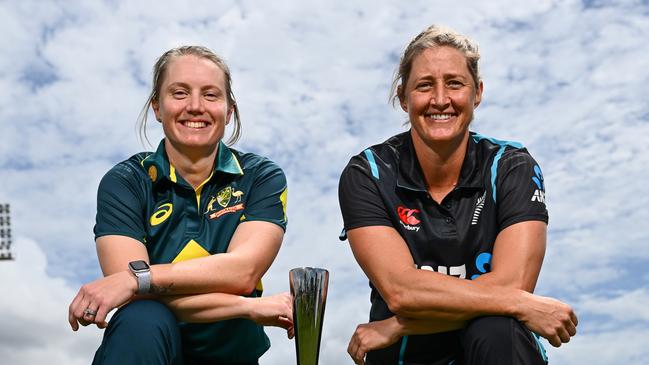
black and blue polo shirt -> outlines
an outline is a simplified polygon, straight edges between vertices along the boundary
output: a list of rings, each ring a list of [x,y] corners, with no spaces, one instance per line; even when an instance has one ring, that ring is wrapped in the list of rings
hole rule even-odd
[[[287,188],[285,175],[277,165],[268,159],[251,153],[244,153],[228,148],[223,142],[219,144],[213,171],[205,181],[195,189],[178,174],[166,155],[163,139],[156,152],[139,153],[113,167],[103,178],[99,186],[95,229],[95,238],[107,235],[119,235],[131,237],[143,243],[146,247],[151,264],[170,263],[226,252],[230,241],[238,225],[246,221],[269,221],[285,229],[287,222],[286,214]],[[206,324],[180,323],[183,336],[183,351],[194,358],[230,363],[256,361],[268,348],[270,343],[261,326],[244,319],[233,319]],[[250,296],[260,296],[263,288],[260,283]]]
[[[430,270],[466,279],[473,279],[489,271],[493,248],[498,232],[515,223],[533,220],[548,222],[543,176],[539,166],[522,145],[515,142],[501,141],[471,132],[458,184],[439,204],[428,194],[423,174],[415,153],[410,130],[392,137],[385,142],[371,147],[352,158],[342,173],[339,186],[339,201],[346,230],[367,226],[392,226],[405,241],[418,268]],[[457,337],[451,332],[436,334],[405,337],[390,347],[368,353],[368,359],[370,364],[446,364],[453,359],[457,350]],[[370,321],[382,320],[394,316],[371,282],[371,304]]]

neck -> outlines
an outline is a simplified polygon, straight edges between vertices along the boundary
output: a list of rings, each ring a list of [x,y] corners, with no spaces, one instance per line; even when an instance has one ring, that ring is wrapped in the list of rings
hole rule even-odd
[[[165,149],[169,160],[179,174],[195,189],[204,182],[213,170],[215,162],[216,155],[218,151],[218,144],[212,148],[206,149],[200,149],[177,148],[170,143],[167,138],[165,141]]]
[[[410,130],[416,155],[422,170],[428,191],[437,201],[441,201],[448,193],[454,189],[459,179],[463,162],[465,157],[468,140],[468,132],[460,138],[446,142],[437,142],[430,144],[425,143],[417,134],[414,130]]]

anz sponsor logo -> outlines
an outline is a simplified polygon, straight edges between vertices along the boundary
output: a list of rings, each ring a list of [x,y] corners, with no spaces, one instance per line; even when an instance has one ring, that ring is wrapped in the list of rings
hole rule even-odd
[[[419,267],[419,269],[437,272],[443,274],[457,277],[461,279],[466,279],[466,265],[456,266],[449,266],[451,267],[443,266],[438,266],[436,271],[432,266],[425,265]]]
[[[531,201],[535,202],[545,203],[544,179],[540,168],[537,164],[534,167],[534,174],[535,174],[532,178],[533,182],[537,188],[534,192],[532,196]]]
[[[467,275],[466,265],[454,266],[444,266],[440,265],[435,269],[429,265],[417,266],[420,270],[426,270],[436,272],[447,275],[457,277],[461,279],[465,279]],[[491,266],[492,254],[488,252],[482,252],[476,256],[474,264],[479,274],[475,274],[471,276],[471,280],[475,279],[483,274],[491,271]]]

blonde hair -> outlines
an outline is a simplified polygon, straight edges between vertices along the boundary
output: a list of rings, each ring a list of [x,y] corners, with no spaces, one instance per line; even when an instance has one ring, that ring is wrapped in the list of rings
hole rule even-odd
[[[173,57],[191,55],[206,59],[211,61],[215,64],[223,71],[225,78],[225,85],[228,105],[232,107],[234,112],[234,129],[226,144],[232,145],[240,139],[241,135],[241,123],[239,110],[231,86],[231,74],[229,69],[221,57],[217,55],[208,48],[200,46],[181,46],[167,51],[158,58],[153,68],[153,82],[151,92],[145,104],[138,117],[138,124],[139,136],[142,142],[149,142],[146,133],[146,125],[148,117],[148,111],[151,106],[153,101],[159,99],[161,89],[169,62]]]
[[[481,82],[478,63],[480,55],[477,43],[465,36],[447,27],[436,25],[431,25],[419,34],[409,43],[400,59],[399,67],[395,73],[390,93],[390,99],[393,105],[402,98],[403,89],[407,83],[414,58],[426,49],[444,46],[449,46],[454,48],[461,52],[465,57],[469,71],[473,79],[476,90],[478,89]]]

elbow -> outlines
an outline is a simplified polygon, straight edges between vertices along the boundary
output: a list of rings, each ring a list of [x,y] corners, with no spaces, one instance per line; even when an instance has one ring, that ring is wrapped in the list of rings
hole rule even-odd
[[[261,276],[257,274],[253,269],[245,272],[241,273],[239,280],[236,280],[235,284],[235,288],[233,288],[237,295],[250,295],[257,287],[261,280]]]
[[[389,310],[393,313],[400,316],[407,316],[412,313],[413,307],[410,299],[411,297],[406,291],[398,288],[392,288],[386,291],[383,297],[387,305]]]

